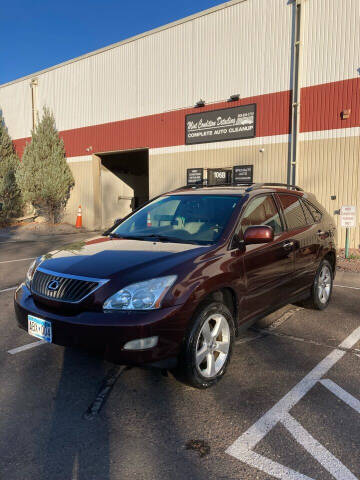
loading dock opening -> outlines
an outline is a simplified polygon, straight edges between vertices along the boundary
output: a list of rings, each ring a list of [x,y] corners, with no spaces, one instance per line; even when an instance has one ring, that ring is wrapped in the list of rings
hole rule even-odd
[[[149,200],[149,156],[147,148],[139,150],[126,151],[97,154],[101,161],[100,170],[101,198],[101,207],[102,225],[104,229],[112,225],[115,219],[122,218]]]

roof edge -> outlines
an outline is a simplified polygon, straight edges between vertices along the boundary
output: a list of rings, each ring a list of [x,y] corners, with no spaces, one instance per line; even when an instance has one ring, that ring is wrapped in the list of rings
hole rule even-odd
[[[0,85],[0,88],[6,87],[37,76],[62,67],[104,52],[138,40],[169,29],[196,19],[216,12],[217,11],[222,10],[247,1],[248,0],[231,0],[224,3],[203,11],[194,14],[164,25],[129,38],[109,45],[74,58],[55,65],[18,78]]]

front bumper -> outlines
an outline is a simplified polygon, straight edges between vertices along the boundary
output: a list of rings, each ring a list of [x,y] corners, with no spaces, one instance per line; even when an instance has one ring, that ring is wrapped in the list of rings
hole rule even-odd
[[[19,327],[27,331],[28,327],[28,314],[50,321],[52,325],[52,342],[58,345],[74,347],[99,352],[109,361],[126,365],[140,365],[149,364],[153,366],[164,367],[175,366],[177,357],[180,352],[183,339],[192,313],[184,309],[184,305],[144,312],[121,312],[109,313],[90,311],[80,312],[72,314],[68,312],[63,313],[60,309],[53,310],[42,304],[36,302],[28,288],[23,283],[16,291],[14,301],[17,322]],[[129,340],[158,336],[159,340],[156,347],[146,350],[123,350],[124,346]]]

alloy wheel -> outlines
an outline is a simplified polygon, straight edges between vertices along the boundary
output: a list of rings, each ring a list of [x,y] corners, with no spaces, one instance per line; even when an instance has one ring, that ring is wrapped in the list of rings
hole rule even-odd
[[[332,277],[330,269],[327,265],[323,265],[319,273],[318,282],[318,296],[321,303],[326,304],[329,299],[331,293],[332,281]]]
[[[223,367],[228,357],[230,348],[230,328],[227,320],[223,314],[211,314],[205,321],[202,326],[197,340],[195,356],[197,370],[203,377],[212,378],[216,376]]]

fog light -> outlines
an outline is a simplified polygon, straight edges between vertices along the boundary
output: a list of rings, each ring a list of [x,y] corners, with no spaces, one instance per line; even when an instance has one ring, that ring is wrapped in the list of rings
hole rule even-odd
[[[152,348],[156,346],[158,342],[158,336],[152,336],[154,337],[143,338],[130,341],[125,344],[123,348],[125,350],[143,350]]]

